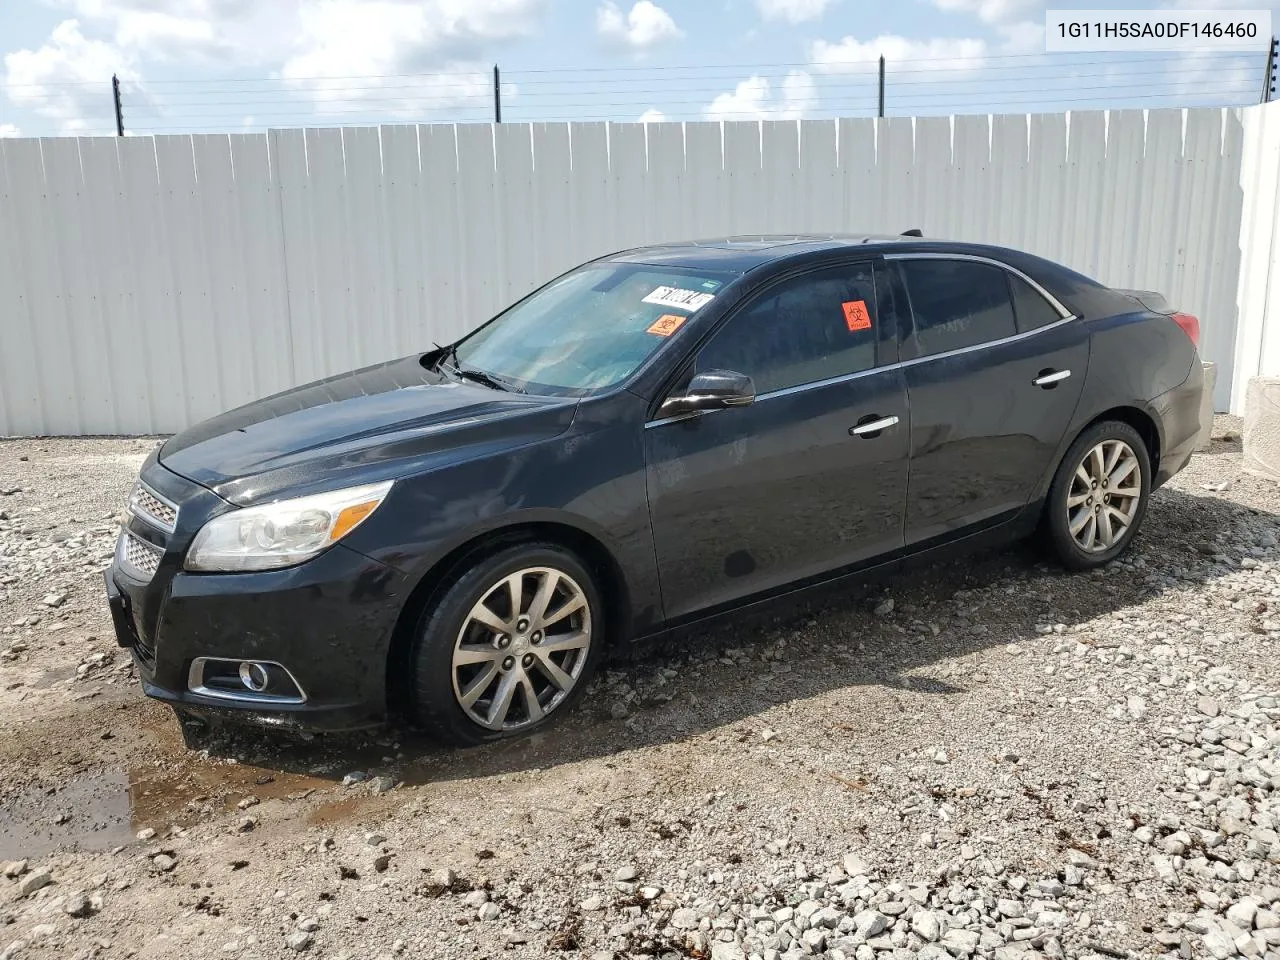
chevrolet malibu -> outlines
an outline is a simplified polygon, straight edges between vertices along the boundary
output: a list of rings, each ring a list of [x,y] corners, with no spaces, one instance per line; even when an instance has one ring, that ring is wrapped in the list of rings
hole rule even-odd
[[[183,713],[330,729],[370,726],[401,710],[441,740],[466,745],[527,733],[566,711],[582,696],[607,650],[789,593],[892,570],[943,551],[1037,535],[1067,569],[1104,565],[1132,546],[1152,492],[1188,463],[1198,430],[1202,379],[1196,318],[1171,310],[1158,295],[1112,290],[1060,266],[1013,250],[902,237],[736,239],[635,249],[590,262],[550,282],[456,343],[290,390],[210,419],[166,441],[143,465],[105,584],[119,642],[131,649],[146,692]]]

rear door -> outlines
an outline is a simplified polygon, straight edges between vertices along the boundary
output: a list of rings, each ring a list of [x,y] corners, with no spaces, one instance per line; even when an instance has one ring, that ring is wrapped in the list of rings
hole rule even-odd
[[[906,490],[908,417],[903,371],[897,364],[896,321],[887,297],[877,297],[877,274],[883,285],[884,262],[865,260],[780,280],[754,295],[709,338],[672,391],[679,393],[691,372],[725,368],[752,376],[757,396],[751,405],[653,421],[645,429],[650,509],[666,616],[673,620],[901,549]]]
[[[1079,399],[1089,360],[1089,330],[1027,278],[991,260],[939,255],[903,255],[892,258],[910,306],[902,349],[911,410],[910,469],[906,524],[906,545],[926,545],[966,527],[991,525],[1011,518],[1027,504],[1040,479],[1057,465],[1052,462]]]

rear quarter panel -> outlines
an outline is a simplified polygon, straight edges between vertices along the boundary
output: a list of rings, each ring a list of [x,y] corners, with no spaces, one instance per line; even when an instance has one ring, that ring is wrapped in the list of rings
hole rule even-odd
[[[1146,413],[1156,424],[1161,452],[1179,448],[1198,432],[1198,412],[1188,418],[1183,403],[1169,403],[1171,392],[1188,383],[1199,356],[1186,335],[1171,318],[1140,309],[1084,321],[1089,325],[1091,340],[1091,359],[1085,384],[1071,425],[1065,433],[1057,456],[1040,485],[1040,497],[1046,494],[1059,461],[1082,430],[1106,411],[1120,407],[1133,407]]]

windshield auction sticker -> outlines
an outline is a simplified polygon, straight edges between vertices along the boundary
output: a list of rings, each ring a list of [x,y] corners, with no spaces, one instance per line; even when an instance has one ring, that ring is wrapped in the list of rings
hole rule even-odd
[[[1163,10],[1049,10],[1046,14],[1046,51],[1052,52],[1212,51],[1237,50],[1265,53],[1272,39],[1272,14],[1270,10],[1212,10],[1167,9]]]
[[[668,337],[681,327],[687,318],[683,315],[665,314],[660,317],[647,329],[647,333],[663,337]]]
[[[687,310],[693,312],[699,309],[714,298],[714,294],[667,286],[659,286],[648,295],[643,298],[643,302],[660,306]]]

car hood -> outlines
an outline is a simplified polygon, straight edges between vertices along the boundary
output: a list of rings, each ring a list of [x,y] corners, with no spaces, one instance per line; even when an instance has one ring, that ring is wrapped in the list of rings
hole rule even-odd
[[[320,490],[388,479],[554,436],[569,428],[577,400],[507,393],[478,384],[451,380],[424,368],[418,354],[301,386],[213,417],[169,439],[158,452],[161,466],[207,487],[233,503],[244,505]]]

